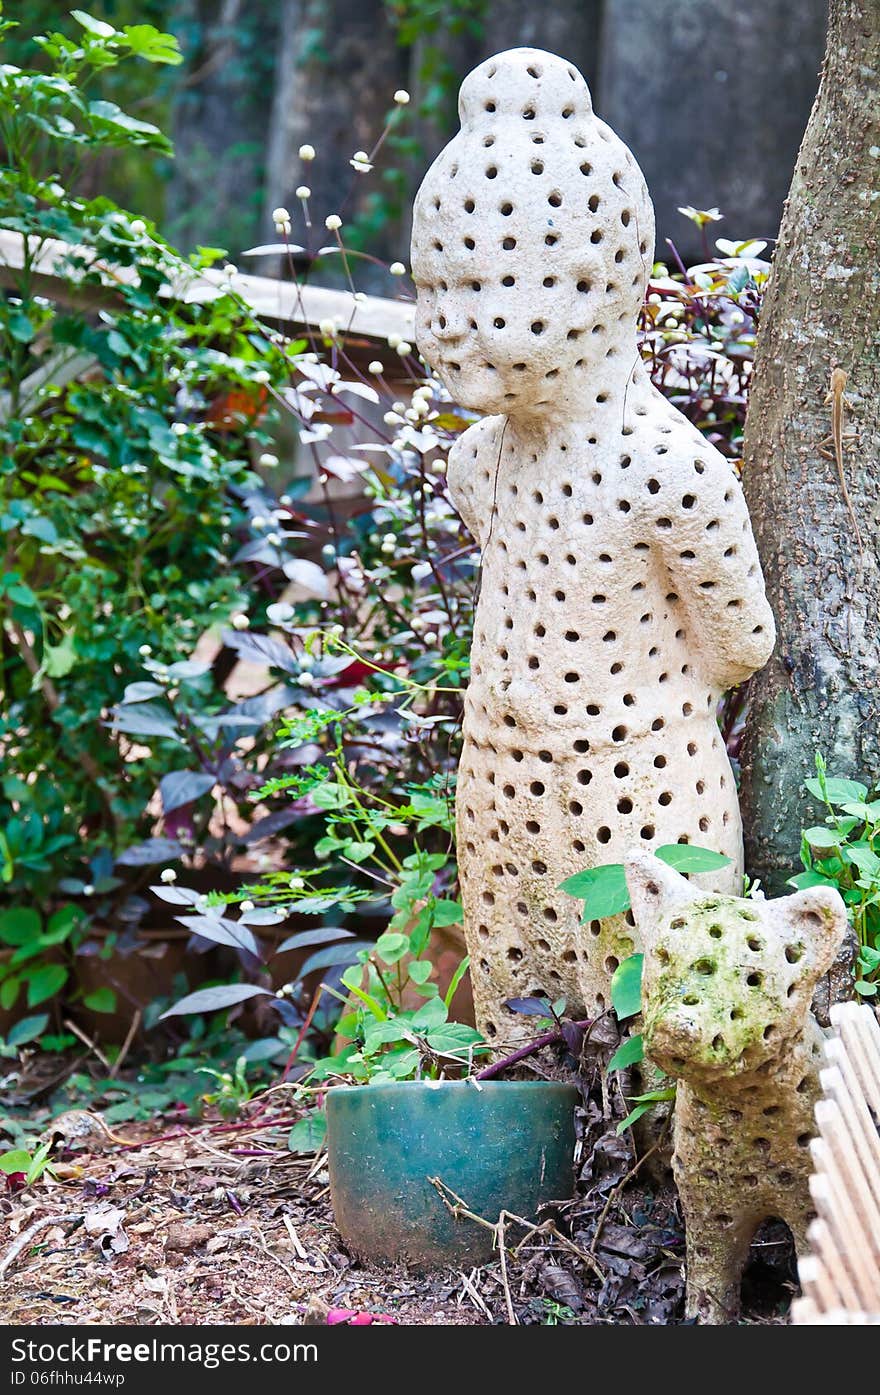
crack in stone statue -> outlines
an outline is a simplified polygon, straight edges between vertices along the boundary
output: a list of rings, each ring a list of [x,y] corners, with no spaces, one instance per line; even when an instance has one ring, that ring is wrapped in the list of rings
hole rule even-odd
[[[679,1080],[674,1108],[673,1167],[687,1226],[687,1315],[714,1323],[734,1321],[739,1311],[740,1281],[751,1240],[761,1222],[772,1217],[786,1221],[800,1255],[806,1252],[806,1227],[814,1215],[808,1186],[823,1034],[809,1007],[814,986],[830,966],[847,929],[846,907],[836,889],[816,886],[773,901],[704,894],[655,857],[636,852],[627,859],[627,882],[644,951],[643,990],[645,1051],[650,1061]]]
[[[545,52],[520,48],[487,60],[466,77],[460,95],[461,129],[428,171],[415,202],[412,257],[419,349],[457,402],[487,415],[463,434],[449,455],[449,492],[482,549],[482,579],[475,623],[457,797],[458,853],[478,1021],[489,1037],[512,1041],[529,1027],[503,1006],[507,998],[541,991],[587,1014],[607,1006],[610,974],[636,944],[630,916],[581,926],[578,903],[557,889],[564,878],[588,866],[620,860],[634,840],[647,848],[687,840],[727,853],[732,865],[703,884],[737,890],[742,867],[741,827],[734,781],[714,715],[720,694],[764,664],[774,644],[774,628],[742,493],[730,464],[652,387],[639,355],[636,323],[653,261],[654,214],[641,172],[624,144],[593,113],[588,87],[572,64]]]

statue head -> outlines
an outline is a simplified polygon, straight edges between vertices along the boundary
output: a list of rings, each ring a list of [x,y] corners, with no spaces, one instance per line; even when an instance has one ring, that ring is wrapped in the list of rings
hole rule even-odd
[[[645,1052],[669,1074],[692,1080],[708,1080],[754,1072],[783,1054],[790,1040],[804,1029],[815,984],[830,967],[847,927],[846,908],[837,890],[827,886],[811,887],[772,901],[704,893],[659,859],[640,851],[627,858],[626,876],[637,926],[644,949],[642,991]]]
[[[622,380],[632,368],[635,325],[653,260],[654,219],[644,178],[629,150],[593,112],[589,90],[581,74],[567,61],[543,51],[523,48],[504,52],[482,63],[463,81],[459,103],[461,129],[429,168],[415,201],[411,262],[418,296],[416,334],[418,348],[455,399],[467,407],[514,416],[569,415],[596,385],[596,367],[608,364]]]

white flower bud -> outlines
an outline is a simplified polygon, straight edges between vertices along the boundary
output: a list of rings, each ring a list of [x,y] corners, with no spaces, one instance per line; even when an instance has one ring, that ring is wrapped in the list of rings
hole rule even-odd
[[[395,334],[389,335],[387,340],[388,346],[392,349],[396,349],[400,343],[402,336]]]
[[[431,645],[436,644],[438,639],[437,633],[433,631],[426,631],[423,638],[426,644]]]
[[[377,360],[372,360],[368,366],[368,371],[374,375],[380,375],[384,372],[383,364]]]
[[[270,373],[266,370],[257,370],[253,375],[252,382],[263,385],[270,383]]]
[[[286,207],[280,206],[273,210],[272,215],[272,219],[275,224],[285,223],[290,221],[290,213]]]
[[[295,193],[297,198],[304,201],[310,197],[311,191],[309,187],[304,185],[296,187]]]
[[[307,162],[315,159],[316,153],[315,148],[310,144],[304,144],[299,147],[299,155],[300,159]]]
[[[396,261],[389,266],[389,273],[394,276],[402,276],[406,274],[406,269],[403,263]]]
[[[342,220],[340,216],[336,214],[330,214],[325,219],[325,227],[330,231],[336,231],[342,227]]]
[[[255,903],[250,900],[245,900],[240,903],[240,912],[247,913],[255,909]]]
[[[300,686],[308,688],[314,686],[316,681],[314,675],[308,671],[300,672],[298,679]]]
[[[249,617],[243,613],[236,613],[232,618],[231,622],[234,629],[241,631],[246,630],[249,626]]]
[[[186,424],[181,422],[173,422],[170,427],[172,434],[179,436],[185,435],[188,429]]]
[[[144,221],[140,219],[134,219],[130,225],[130,231],[133,236],[138,237],[142,237],[146,232],[146,225]]]
[[[407,105],[410,101],[410,95],[408,91],[404,89],[400,89],[394,92],[394,102],[399,105]]]
[[[93,896],[95,890],[94,885],[88,884],[83,886],[82,893],[84,896],[89,897]]]
[[[165,868],[160,875],[160,882],[167,884],[173,884],[177,879],[177,874],[175,870],[171,868]]]
[[[142,644],[139,648],[138,652],[143,657],[147,657],[151,655],[153,651],[152,648],[149,644]]]
[[[228,277],[235,277],[238,273],[238,269],[233,263],[226,263],[223,268],[223,273]]]
[[[296,876],[292,876],[289,880],[288,885],[291,890],[300,890],[304,888],[305,884],[304,880],[300,877]]]
[[[404,357],[412,352],[412,345],[403,339],[396,347],[396,351],[400,357]]]
[[[259,456],[258,463],[261,468],[273,468],[278,466],[279,462],[278,456],[270,452],[264,452]]]

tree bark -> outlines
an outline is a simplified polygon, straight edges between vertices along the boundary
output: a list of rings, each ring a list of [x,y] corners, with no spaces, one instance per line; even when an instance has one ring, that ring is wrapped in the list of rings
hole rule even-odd
[[[272,77],[278,22],[275,0],[179,0],[172,18],[187,60],[175,88],[172,129],[176,155],[167,203],[167,227],[171,237],[185,246],[223,244],[233,257],[258,238],[262,194],[264,151],[268,136],[269,107],[261,97]]]
[[[666,238],[671,238],[684,258],[702,260],[700,232],[677,211],[680,206],[719,207],[725,220],[713,233],[733,240],[775,237],[795,155],[815,96],[825,34],[826,0],[741,0],[720,10],[716,0],[604,0],[596,109],[631,148],[645,175],[655,203],[658,256],[667,259]]]
[[[370,198],[382,190],[382,171],[394,166],[395,158],[383,150],[377,169],[367,177],[354,172],[348,163],[356,150],[370,151],[381,133],[388,113],[394,110],[393,92],[407,83],[407,57],[397,43],[383,0],[284,0],[280,7],[280,34],[266,163],[264,232],[273,238],[270,210],[282,204],[294,213],[294,241],[304,240],[294,189],[303,183],[312,190],[311,215],[314,222],[313,250],[328,240],[322,226],[327,214],[339,213],[347,224],[369,211]],[[387,259],[398,255],[399,231],[392,219],[378,231],[369,252]],[[297,155],[301,144],[313,144],[319,157],[306,166]],[[369,267],[361,263],[357,278],[359,288],[372,289]],[[394,293],[383,278],[375,288]],[[333,279],[329,261],[321,280]]]
[[[880,0],[831,0],[827,49],[818,94],[803,139],[783,219],[770,288],[764,305],[744,446],[744,486],[778,630],[777,650],[765,669],[752,680],[751,709],[743,751],[742,799],[748,869],[772,891],[797,867],[801,826],[815,821],[801,783],[813,772],[815,752],[823,753],[832,774],[873,782],[880,774],[880,590],[877,525],[880,514],[880,84]],[[824,456],[831,425],[826,396],[833,367],[846,371],[849,402],[843,427],[859,437],[844,443],[845,476],[864,547],[860,553],[835,461]]]

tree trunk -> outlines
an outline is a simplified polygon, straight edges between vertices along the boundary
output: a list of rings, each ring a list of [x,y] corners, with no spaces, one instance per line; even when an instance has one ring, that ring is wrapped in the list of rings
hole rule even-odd
[[[168,193],[167,214],[169,236],[185,246],[222,244],[233,257],[258,238],[262,196],[264,151],[268,135],[269,109],[262,96],[272,79],[278,22],[275,0],[179,0],[174,12],[174,26],[187,59],[182,77],[175,85],[172,132],[177,156]]]
[[[719,207],[726,220],[713,233],[733,240],[775,237],[791,171],[815,93],[825,34],[826,0],[743,0],[720,11],[717,0],[604,0],[598,90],[594,95],[597,111],[630,146],[645,175],[655,204],[658,256],[667,260],[666,238],[671,238],[683,257],[702,259],[700,232],[677,211],[680,206]]]
[[[383,172],[401,162],[394,149],[382,151],[376,170],[366,176],[355,172],[348,163],[356,150],[370,151],[381,133],[388,113],[394,110],[393,92],[406,84],[407,58],[397,43],[383,0],[284,0],[280,7],[280,35],[266,164],[264,232],[272,238],[271,209],[282,204],[294,214],[294,242],[305,240],[294,189],[304,184],[311,189],[312,251],[329,240],[322,225],[327,214],[339,213],[349,227],[358,217],[370,217],[371,202],[383,191]],[[397,221],[393,216],[379,222],[369,245],[369,252],[387,259],[399,253]],[[396,289],[380,276],[375,287],[367,263],[357,266],[357,286],[393,294]],[[297,153],[302,143],[315,146],[319,157],[307,166]],[[323,284],[334,277],[330,258],[320,274]]]
[[[764,306],[745,439],[744,486],[778,630],[778,648],[765,669],[752,680],[751,711],[744,744],[742,794],[748,870],[772,890],[797,868],[801,826],[816,821],[801,787],[820,750],[832,774],[874,781],[880,776],[880,578],[876,529],[880,512],[880,201],[877,186],[880,158],[880,0],[831,0],[827,51],[818,94],[801,147],[783,220],[770,289]],[[831,424],[826,397],[835,365],[848,375],[844,430],[858,433],[858,439],[844,442],[844,474],[864,547],[861,555],[835,460],[825,457]]]

